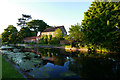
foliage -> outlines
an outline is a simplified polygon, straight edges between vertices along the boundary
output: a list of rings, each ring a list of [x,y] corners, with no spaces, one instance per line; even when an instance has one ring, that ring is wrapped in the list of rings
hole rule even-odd
[[[77,23],[76,25],[71,25],[71,28],[69,28],[69,36],[71,36],[72,37],[74,41],[83,41],[84,37],[84,35],[82,31],[82,27]]]
[[[12,26],[14,25],[9,25],[5,30],[4,28],[4,32],[2,34],[2,42],[11,43],[15,43],[16,41],[16,35],[18,31],[17,31],[16,27]]]
[[[60,42],[60,40],[55,37],[53,37],[52,40],[49,41],[50,44],[59,44]]]
[[[78,23],[75,25],[71,25],[71,28],[69,28],[69,36],[66,35],[64,38],[70,42],[72,46],[72,47],[78,45],[78,43],[80,43],[84,41],[84,34],[82,30],[82,28]]]
[[[9,39],[9,43],[16,43],[17,33],[18,32],[11,34],[10,34],[8,38]]]
[[[39,42],[39,44],[44,44],[44,40],[40,39]]]
[[[48,42],[49,44],[52,39],[52,35],[48,35]]]
[[[60,43],[60,39],[59,39],[55,37],[52,38],[52,35],[42,35],[40,40],[39,43],[42,44],[59,44]]]
[[[18,33],[17,34],[17,41],[20,42],[26,37],[30,37],[35,35],[31,34],[34,33],[27,27],[22,27]]]
[[[64,37],[66,41],[67,40],[68,40],[72,46],[73,39],[72,36],[67,35]]]
[[[44,37],[44,43],[47,44],[48,42],[48,36],[46,34]]]
[[[57,29],[56,29],[54,34],[57,39],[59,39],[63,38],[63,36],[62,32],[59,28]]]
[[[86,41],[87,39],[88,43],[90,43],[94,45],[102,45],[102,46],[107,48],[111,50],[120,51],[120,45],[119,47],[120,41],[120,15],[119,10],[120,12],[120,2],[92,2],[91,7],[89,7],[89,8],[84,14],[84,20],[82,22],[83,31],[86,37]]]
[[[41,32],[45,30],[45,29],[49,27],[49,25],[48,25],[42,20],[33,20],[31,21],[26,24],[29,28],[34,30],[34,33],[35,31],[37,36],[38,31]]]
[[[19,23],[16,24],[21,27],[25,27],[26,26],[26,22],[33,17],[30,16],[32,15],[28,15],[22,14],[22,18],[19,18],[18,21]]]
[[[47,44],[48,43],[47,36],[48,35],[42,35],[40,40],[39,41],[40,44]]]

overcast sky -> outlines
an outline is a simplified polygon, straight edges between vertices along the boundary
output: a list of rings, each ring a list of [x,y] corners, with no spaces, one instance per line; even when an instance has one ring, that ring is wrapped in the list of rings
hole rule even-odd
[[[32,19],[37,19],[45,21],[48,25],[53,26],[59,26],[64,25],[67,31],[68,31],[70,26],[75,24],[77,23],[81,23],[82,19],[83,21],[84,16],[84,12],[86,12],[93,0],[1,0],[0,3],[0,35],[4,30],[4,29],[8,27],[8,25],[14,25],[18,30],[21,28],[16,25],[17,21],[18,23],[18,18],[21,18],[23,13],[24,14],[31,15],[32,17]]]

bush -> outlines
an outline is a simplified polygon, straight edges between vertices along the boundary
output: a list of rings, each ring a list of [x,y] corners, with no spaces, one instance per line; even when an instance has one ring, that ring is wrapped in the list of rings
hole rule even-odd
[[[4,42],[1,44],[6,45],[8,44],[8,42]]]
[[[60,42],[60,40],[54,37],[53,39],[48,42],[51,44],[59,44]]]
[[[39,42],[39,44],[44,44],[44,40],[40,39]]]
[[[52,35],[48,35],[48,41],[49,45],[52,39]]]
[[[48,43],[47,38],[48,38],[46,34],[44,37],[44,44],[47,44]]]

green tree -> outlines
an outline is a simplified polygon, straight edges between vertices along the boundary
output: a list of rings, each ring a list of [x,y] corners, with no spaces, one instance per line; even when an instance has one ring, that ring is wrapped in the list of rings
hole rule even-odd
[[[38,31],[41,32],[50,26],[46,24],[48,23],[46,23],[42,20],[33,20],[29,22],[28,21],[27,25],[29,28],[34,30],[34,33],[35,31],[37,36]]]
[[[44,35],[42,35],[39,41],[40,44],[44,44]]]
[[[62,32],[59,28],[55,30],[55,34],[54,32],[56,38],[59,39],[63,38],[63,36]]]
[[[73,37],[74,40],[77,41],[83,41],[84,37],[84,33],[82,32],[82,28],[78,23],[75,25],[71,25],[71,28],[69,28],[69,34],[72,38]]]
[[[4,30],[4,32],[2,34],[2,40],[3,44],[4,42],[8,42],[8,36],[10,35],[8,31]]]
[[[69,41],[71,46],[73,47],[72,43],[74,42],[73,37],[71,36],[67,35],[63,38],[66,38],[64,39]]]
[[[25,37],[29,37],[33,36],[32,31],[27,27],[22,27],[18,33],[17,34],[17,40],[18,42],[22,42],[22,41]]]
[[[18,21],[17,25],[21,27],[26,27],[26,24],[28,20],[32,18],[31,15],[22,14],[22,18],[19,18]]]
[[[73,47],[74,46],[77,45],[78,47],[78,43],[80,43],[84,41],[84,34],[82,30],[82,28],[78,23],[74,25],[70,25],[72,26],[69,28],[69,36],[66,36],[65,39],[69,41]],[[75,44],[73,44],[74,42]],[[77,43],[75,43],[75,42],[76,42]]]
[[[17,32],[15,33],[13,33],[9,35],[8,40],[9,38],[9,43],[16,43],[17,42],[16,37],[17,39]]]
[[[2,34],[2,42],[13,43],[16,41],[16,38],[10,38],[11,35],[15,35],[13,36],[16,37],[15,34],[17,34],[18,30],[16,29],[17,28],[12,25],[9,25],[5,30],[4,28],[4,32]]]
[[[119,35],[120,37],[120,6],[120,2],[92,2],[91,7],[89,7],[89,8],[84,14],[84,20],[82,22],[83,31],[86,37],[86,41],[87,39],[88,43],[90,43],[96,46],[96,45],[100,45],[104,47],[109,48],[110,50],[114,49],[115,51],[119,50],[120,52],[120,46],[114,44],[118,44],[120,40]],[[115,46],[112,46],[113,45]]]
[[[47,44],[48,42],[48,36],[46,34],[44,37],[44,43]]]
[[[52,39],[52,35],[48,35],[48,42],[49,44]]]

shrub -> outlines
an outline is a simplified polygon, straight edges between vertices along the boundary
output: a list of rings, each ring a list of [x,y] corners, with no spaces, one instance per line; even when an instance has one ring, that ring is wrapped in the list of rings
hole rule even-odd
[[[53,39],[48,42],[51,44],[59,44],[60,42],[60,40],[54,37],[53,38]]]
[[[48,42],[48,40],[47,42],[48,38],[46,34],[44,37],[44,44],[47,44]]]
[[[39,42],[39,44],[44,44],[44,40],[40,39]]]
[[[49,45],[52,39],[52,35],[48,35],[48,41]]]

